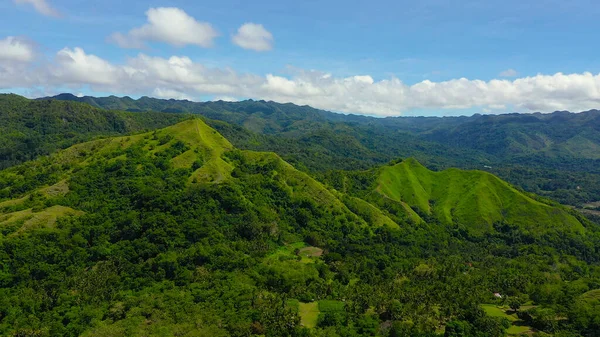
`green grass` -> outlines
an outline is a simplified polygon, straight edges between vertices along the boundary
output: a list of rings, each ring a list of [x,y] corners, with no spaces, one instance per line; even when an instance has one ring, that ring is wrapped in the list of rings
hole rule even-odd
[[[589,301],[600,301],[600,289],[596,289],[596,290],[589,291],[581,295],[580,298]]]
[[[494,223],[504,221],[518,226],[523,229],[534,232],[544,231],[550,228],[583,232],[584,226],[565,209],[545,204],[530,197],[493,175],[482,171],[467,171],[452,169],[436,172],[429,170],[413,159],[408,159],[398,164],[381,168],[378,175],[376,191],[382,196],[400,203],[405,203],[425,214],[432,216],[445,223],[452,224],[457,222],[466,226],[476,235],[492,231]]]
[[[46,188],[43,188],[41,191],[45,196],[50,197],[64,196],[65,195],[69,192],[69,187],[68,183],[66,179]]]
[[[0,228],[3,227],[18,225],[16,229],[12,234],[15,235],[34,228],[45,227],[50,228],[54,226],[58,218],[66,216],[76,216],[81,215],[84,213],[68,207],[56,205],[37,212],[35,212],[31,209],[24,210],[0,215]]]
[[[191,119],[161,130],[161,133],[173,135],[176,139],[182,141],[190,146],[193,150],[195,149],[201,153],[204,160],[204,165],[196,170],[190,178],[190,182],[204,182],[219,183],[229,178],[233,167],[222,158],[222,154],[233,149],[233,147],[230,142],[199,119]],[[175,160],[176,165],[189,165],[190,168],[192,164],[197,158],[189,153],[186,157]]]
[[[0,214],[1,212],[2,207],[3,208],[15,206],[23,204],[28,198],[30,196],[24,196],[24,197],[16,199],[8,200],[1,202],[0,203]]]
[[[332,300],[322,300],[318,302],[318,307],[320,312],[337,312],[344,311],[345,303],[340,301]]]
[[[304,303],[300,302],[298,308],[299,308],[298,312],[301,319],[301,324],[308,328],[314,328],[317,324],[320,311],[319,310],[319,306],[317,302],[308,303]]]
[[[307,247],[301,248],[298,253],[298,254],[301,258],[300,262],[303,263],[313,263],[317,260],[321,258],[319,257],[323,254],[323,250],[320,248],[310,246],[312,247]]]
[[[307,245],[303,242],[296,242],[291,244],[287,244],[278,248],[276,251],[269,255],[265,258],[265,262],[284,260],[296,260],[297,258],[295,251],[297,249],[301,249]]]
[[[290,260],[297,261],[299,255],[300,259],[299,262],[304,264],[313,263],[319,259],[323,252],[321,248],[316,247],[308,246],[303,242],[296,242],[294,243],[285,245],[280,247],[274,252],[266,257],[264,260],[267,263],[272,263],[276,261],[281,261]],[[298,253],[295,252],[298,250]]]
[[[519,319],[514,315],[508,315],[503,307],[498,307],[497,305],[493,304],[483,304],[482,307],[488,316],[497,317],[504,317],[508,319],[512,322],[516,321]]]
[[[531,331],[532,328],[528,326],[516,325],[512,325],[507,331],[508,334],[511,335],[518,335]]]
[[[379,209],[366,201],[358,198],[347,196],[342,196],[342,200],[349,209],[354,213],[358,215],[364,219],[369,223],[375,227],[388,226],[392,228],[399,228],[398,224],[392,220]]]
[[[516,313],[507,314],[507,310],[511,310],[507,307],[500,307],[494,304],[484,304],[480,306],[484,309],[484,310],[488,316],[494,317],[498,317],[507,318],[512,324],[507,331],[509,335],[518,335],[526,332],[531,331],[531,327],[524,325],[524,322],[517,317]]]
[[[189,150],[185,152],[176,157],[171,160],[172,163],[175,168],[190,168],[198,158],[198,156],[195,152],[194,150]]]

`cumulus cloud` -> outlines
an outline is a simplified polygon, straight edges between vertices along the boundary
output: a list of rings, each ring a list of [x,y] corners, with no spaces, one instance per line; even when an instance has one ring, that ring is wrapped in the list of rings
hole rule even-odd
[[[125,68],[113,65],[101,58],[94,55],[86,54],[84,50],[80,48],[70,49],[66,48],[59,51],[56,56],[55,61],[56,66],[48,68],[50,78],[67,85],[76,85],[85,83],[90,85],[113,86],[118,85],[117,81],[125,76],[126,70]]]
[[[144,48],[146,41],[153,41],[164,42],[177,47],[182,47],[188,45],[195,45],[207,48],[213,46],[213,39],[219,35],[217,31],[208,23],[198,21],[179,8],[162,8],[150,8],[146,13],[148,23],[140,27],[134,28],[125,34],[117,32],[110,36],[108,39],[123,48]]]
[[[503,71],[498,75],[501,77],[514,77],[518,76],[518,72],[515,70],[511,68]]]
[[[0,88],[7,88],[25,86],[29,86],[38,74],[31,70],[32,63],[37,57],[33,43],[23,38],[10,36],[0,40]]]
[[[241,100],[238,99],[233,97],[227,96],[217,96],[213,98],[212,101],[219,101],[232,102],[236,102]]]
[[[108,92],[123,95],[149,95],[167,98],[182,98],[191,99],[208,96],[226,98],[241,97],[307,104],[319,108],[342,112],[384,116],[399,115],[406,111],[427,110],[463,110],[477,108],[483,111],[499,111],[509,106],[520,111],[536,111],[549,112],[557,110],[581,111],[600,107],[600,74],[586,73],[541,75],[519,78],[513,80],[497,79],[486,81],[462,78],[439,82],[425,81],[410,85],[395,77],[377,80],[368,75],[337,77],[328,73],[296,69],[288,76],[273,74],[260,75],[240,73],[228,68],[209,68],[185,56],[157,57],[140,54],[119,64],[109,62],[80,48],[66,49],[58,51],[53,60],[34,66],[25,65],[18,70],[5,70],[13,67],[3,67],[8,61],[0,61],[0,89],[23,88],[68,88],[74,92],[85,90],[99,92]]]
[[[250,23],[246,23],[238,29],[237,34],[232,37],[232,42],[237,45],[245,49],[249,49],[257,51],[267,51],[272,49],[273,37],[271,33],[264,28],[261,24]]]
[[[20,4],[29,4],[33,6],[36,11],[43,15],[47,16],[58,17],[60,16],[59,12],[49,5],[47,1],[45,0],[14,0],[15,3]]]
[[[155,97],[166,99],[190,100],[191,100],[191,97],[184,93],[176,90],[171,89],[155,88],[152,94]]]
[[[0,61],[9,62],[31,62],[34,58],[34,50],[32,44],[25,40],[24,39],[11,36],[9,36],[4,39],[0,41]]]

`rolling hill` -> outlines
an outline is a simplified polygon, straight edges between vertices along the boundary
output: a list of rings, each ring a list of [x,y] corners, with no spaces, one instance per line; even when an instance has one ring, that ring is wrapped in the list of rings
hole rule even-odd
[[[383,166],[365,174],[376,176],[375,184],[371,186],[370,198],[360,199],[364,191],[352,196],[329,190],[310,176],[295,169],[274,153],[237,150],[230,142],[199,119],[192,119],[152,132],[93,141],[76,145],[49,157],[4,171],[0,178],[0,196],[19,199],[2,202],[16,209],[28,202],[32,195],[46,195],[57,186],[69,185],[69,177],[73,172],[104,161],[106,165],[120,165],[127,157],[129,152],[136,151],[165,160],[175,169],[190,173],[186,178],[188,184],[197,185],[227,183],[235,183],[239,177],[245,177],[249,174],[271,175],[291,196],[307,198],[317,205],[347,216],[361,223],[384,224],[394,227],[406,226],[406,218],[413,222],[427,222],[425,218],[432,217],[444,225],[461,224],[480,232],[493,232],[493,225],[502,222],[518,226],[528,231],[542,233],[551,227],[558,230],[584,232],[584,226],[564,208],[537,200],[487,172],[452,169],[438,172],[430,171],[414,159],[410,158],[392,166]],[[394,222],[384,213],[390,213],[385,208],[381,210],[376,207],[378,201],[374,196],[395,201],[406,210],[405,217]],[[18,218],[20,214],[4,214],[7,219]],[[33,187],[37,188],[24,197],[22,193]],[[39,178],[32,182],[26,182],[31,176]]]
[[[383,197],[405,204],[427,216],[432,216],[441,223],[463,225],[477,233],[494,231],[494,224],[505,223],[517,226],[528,232],[540,234],[548,231],[549,227],[561,231],[572,231],[583,232],[584,228],[576,217],[569,213],[567,209],[537,200],[487,172],[479,171],[464,171],[456,169],[449,169],[438,172],[430,171],[412,158],[395,165],[382,168],[378,174],[376,191]]]
[[[76,145],[51,156],[3,171],[0,177],[0,195],[7,197],[0,205],[5,211],[2,215],[6,222],[15,223],[26,215],[50,211],[52,208],[43,208],[31,213],[45,198],[49,200],[63,198],[72,188],[71,176],[76,172],[99,168],[111,170],[120,168],[131,153],[160,160],[160,165],[170,166],[182,173],[186,173],[185,179],[188,186],[215,184],[234,184],[241,179],[262,174],[270,174],[292,198],[309,198],[313,204],[327,209],[335,213],[344,214],[358,223],[367,224],[364,220],[354,214],[330,191],[306,174],[298,171],[275,154],[237,150],[223,137],[199,119],[192,119],[153,132],[113,138],[106,138]],[[78,206],[82,210],[65,213],[89,212],[95,209]],[[139,167],[136,171],[137,175],[143,176],[145,168]],[[57,195],[47,193],[58,189],[64,192]],[[375,211],[378,217],[385,218],[380,212]]]

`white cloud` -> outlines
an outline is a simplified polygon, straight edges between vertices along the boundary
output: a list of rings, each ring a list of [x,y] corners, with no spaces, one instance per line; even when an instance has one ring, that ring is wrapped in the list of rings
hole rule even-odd
[[[227,96],[217,96],[213,98],[212,101],[219,101],[232,102],[236,102],[241,100],[238,99],[233,97]]]
[[[198,21],[179,8],[162,8],[150,8],[146,13],[148,23],[140,27],[131,30],[126,34],[116,32],[110,36],[109,40],[124,48],[144,48],[146,41],[153,41],[164,42],[177,47],[182,47],[188,45],[195,45],[203,47],[211,47],[214,39],[220,34],[208,23]]]
[[[76,85],[84,83],[92,85],[100,85],[113,86],[118,85],[118,80],[124,76],[126,70],[122,67],[115,66],[104,60],[94,55],[86,54],[83,49],[79,48],[70,49],[66,48],[58,52],[55,59],[55,66],[48,68],[50,79],[58,80],[59,83]]]
[[[47,1],[45,0],[15,0],[13,1],[17,4],[29,4],[33,6],[37,12],[38,12],[43,15],[47,16],[58,17],[60,16],[59,12],[49,5]]]
[[[67,48],[59,51],[53,60],[37,64],[21,62],[19,67],[11,66],[16,62],[0,60],[0,89],[23,88],[36,88],[47,91],[56,88],[67,88],[74,92],[108,92],[120,95],[149,95],[167,98],[182,98],[191,99],[208,96],[227,98],[242,97],[306,104],[319,108],[343,112],[384,116],[401,114],[406,111],[425,110],[464,110],[476,108],[485,111],[500,111],[510,107],[518,111],[535,111],[550,112],[556,110],[580,111],[600,107],[600,74],[587,73],[539,75],[511,80],[497,79],[486,81],[463,78],[440,82],[424,81],[409,85],[394,77],[378,81],[367,75],[337,77],[325,72],[296,70],[288,76],[273,74],[260,75],[239,73],[232,69],[209,68],[184,56],[173,56],[169,58],[156,57],[140,54],[119,64],[109,62],[97,56],[85,53],[81,48]]]
[[[9,36],[4,39],[0,41],[0,61],[9,62],[29,62],[34,59],[35,53],[32,44],[23,39],[11,36]]]
[[[501,77],[514,77],[518,76],[518,72],[515,70],[511,68],[503,71],[498,75]]]
[[[191,100],[191,97],[184,93],[176,90],[170,89],[155,88],[153,92],[153,96],[156,97],[166,99]]]
[[[237,34],[232,37],[233,43],[245,49],[249,49],[257,51],[267,51],[272,49],[273,37],[271,33],[264,28],[261,24],[250,23],[246,23],[238,29]]]

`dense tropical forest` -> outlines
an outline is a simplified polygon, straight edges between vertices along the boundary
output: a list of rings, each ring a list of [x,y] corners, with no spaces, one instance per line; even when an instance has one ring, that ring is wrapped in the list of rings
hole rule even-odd
[[[171,114],[148,112],[143,114],[139,114],[94,108],[88,105],[55,100],[34,101],[14,94],[0,94],[0,169],[4,168],[30,160],[42,155],[46,155],[80,142],[103,136],[110,136],[159,128],[174,124],[183,117]]]
[[[467,137],[469,123],[485,116],[451,119],[390,119],[389,127],[384,120],[329,114],[306,107],[266,102],[214,103],[106,98],[106,105],[48,100],[31,101],[12,95],[0,97],[0,118],[12,124],[5,131],[19,132],[20,157],[11,135],[2,135],[4,169],[0,173],[0,335],[15,336],[483,336],[529,335],[542,336],[599,336],[600,326],[600,225],[556,201],[574,199],[572,204],[595,201],[596,171],[566,168],[591,164],[594,156],[573,157],[583,150],[572,150],[572,158],[562,152],[566,144],[528,150],[518,166],[496,166],[499,159],[513,156],[479,142],[480,149],[435,139],[449,130],[446,139]],[[565,185],[545,186],[543,196],[533,194],[544,180],[558,184],[562,177],[569,177]],[[490,122],[501,139],[510,123]],[[555,115],[534,116],[543,124]],[[512,177],[511,185],[491,173]],[[178,104],[207,110],[175,109]],[[580,190],[567,185],[582,182]],[[480,169],[462,171],[451,166]]]

